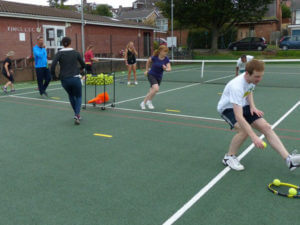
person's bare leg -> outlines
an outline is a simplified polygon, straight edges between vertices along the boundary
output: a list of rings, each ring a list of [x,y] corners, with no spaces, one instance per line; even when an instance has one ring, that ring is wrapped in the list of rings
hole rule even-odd
[[[247,133],[243,131],[240,127],[238,123],[235,123],[235,124],[234,128],[237,133],[235,135],[232,139],[231,144],[230,142],[229,150],[227,154],[228,155],[236,155],[240,147],[244,142],[247,138],[248,137]]]
[[[150,89],[144,100],[144,104],[145,103],[149,100],[151,101],[159,90],[159,86],[158,84],[154,84]]]
[[[283,144],[280,139],[277,135],[272,129],[270,125],[265,119],[261,118],[253,122],[252,126],[259,131],[264,134],[269,143],[273,149],[274,149],[280,154],[283,159],[286,159],[289,155],[289,153]]]
[[[132,65],[128,65],[128,84],[130,84],[131,73],[132,69]]]
[[[136,64],[134,64],[133,66],[132,64],[132,68],[134,77],[134,82],[136,83],[137,82],[136,69]]]

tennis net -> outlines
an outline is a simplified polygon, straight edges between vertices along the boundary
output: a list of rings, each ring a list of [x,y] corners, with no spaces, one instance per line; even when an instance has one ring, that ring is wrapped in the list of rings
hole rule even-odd
[[[163,78],[164,82],[200,83],[207,84],[225,84],[235,77],[236,60],[171,60],[172,70],[170,73],[165,73]],[[260,86],[292,88],[300,88],[300,59],[283,59],[279,60],[263,60],[265,63],[265,71],[264,76],[259,85]],[[101,61],[95,65],[97,71],[104,72],[116,72],[116,79],[127,79],[127,68],[123,58],[97,58]],[[137,59],[137,69],[138,81],[147,80],[147,78],[143,75],[145,70],[147,59]]]

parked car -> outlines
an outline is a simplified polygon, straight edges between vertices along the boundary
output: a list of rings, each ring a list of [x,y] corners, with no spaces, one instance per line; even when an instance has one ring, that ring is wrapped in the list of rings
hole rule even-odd
[[[286,36],[284,37],[280,40],[279,47],[283,49],[283,50],[294,49],[300,49],[300,36]]]
[[[230,43],[228,48],[235,51],[240,50],[256,50],[260,51],[264,50],[267,46],[265,39],[260,37],[248,37],[243,39],[242,39],[239,41]]]

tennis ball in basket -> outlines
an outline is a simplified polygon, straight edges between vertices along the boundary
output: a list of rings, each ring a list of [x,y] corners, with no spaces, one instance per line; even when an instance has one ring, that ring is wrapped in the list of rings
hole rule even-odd
[[[275,179],[274,178],[273,183],[275,186],[279,186],[281,182],[280,181],[279,179]]]
[[[289,188],[289,194],[293,196],[297,194],[297,190],[294,188]]]
[[[265,149],[267,147],[267,143],[263,141],[263,145]]]

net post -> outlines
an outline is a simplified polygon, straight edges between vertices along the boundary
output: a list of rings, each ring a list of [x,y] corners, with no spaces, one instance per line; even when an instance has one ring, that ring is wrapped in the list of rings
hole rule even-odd
[[[113,103],[112,107],[116,106],[115,105],[115,72],[113,72],[113,84],[114,82],[113,87]]]
[[[103,87],[104,91],[103,100],[103,107],[100,108],[103,110],[105,110],[105,96],[106,98],[105,94],[106,96],[105,90],[106,92],[106,83],[105,74],[104,77],[104,83]]]
[[[202,60],[201,73],[201,80],[203,80],[204,74],[204,70],[205,60]]]
[[[96,82],[94,87],[95,97],[97,96],[97,86]]]
[[[84,85],[85,91],[84,90],[85,96],[85,100],[84,109],[86,109],[87,95],[87,83],[86,85],[87,78],[86,69],[84,69],[83,72],[84,77],[85,77],[84,81]]]

